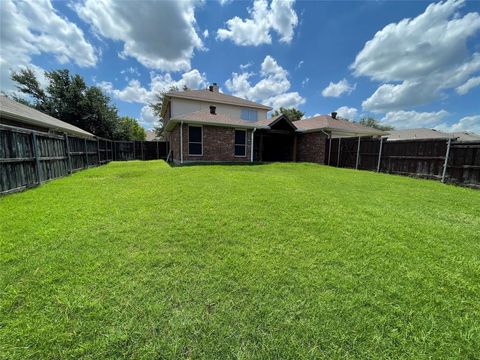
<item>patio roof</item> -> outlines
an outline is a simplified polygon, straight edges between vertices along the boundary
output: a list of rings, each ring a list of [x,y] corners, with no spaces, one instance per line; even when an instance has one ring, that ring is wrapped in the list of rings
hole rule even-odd
[[[339,119],[335,119],[328,115],[321,115],[316,117],[295,121],[294,123],[300,133],[301,132],[307,133],[310,132],[321,131],[330,132],[333,137],[347,137],[370,136],[375,136],[386,135],[387,132],[365,126],[345,120]]]

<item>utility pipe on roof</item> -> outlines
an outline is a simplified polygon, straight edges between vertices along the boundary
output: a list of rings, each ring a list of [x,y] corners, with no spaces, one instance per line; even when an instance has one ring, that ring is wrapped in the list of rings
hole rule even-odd
[[[251,163],[253,163],[254,157],[254,133],[256,130],[256,128],[254,128],[251,134]]]

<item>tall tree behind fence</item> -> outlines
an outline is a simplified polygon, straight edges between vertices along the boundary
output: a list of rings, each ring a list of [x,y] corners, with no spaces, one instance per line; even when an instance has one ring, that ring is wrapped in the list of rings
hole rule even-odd
[[[387,141],[383,139],[361,138],[339,138],[331,140],[331,152],[329,151],[330,142],[327,142],[327,164],[333,166],[353,168],[440,180],[465,186],[480,187],[480,141],[459,142],[446,139]]]
[[[113,141],[105,139],[88,139],[65,135],[56,135],[8,126],[0,124],[0,194],[8,193],[35,186],[48,180],[58,178],[79,170],[108,163],[113,160],[121,161],[126,160],[141,160],[162,159],[166,158],[168,150],[168,144],[164,142],[126,141]]]

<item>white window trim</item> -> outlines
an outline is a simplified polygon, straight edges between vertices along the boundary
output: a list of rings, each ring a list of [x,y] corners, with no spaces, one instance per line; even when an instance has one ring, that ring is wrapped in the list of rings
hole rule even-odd
[[[243,119],[243,118],[241,119],[245,121],[249,121],[253,122],[258,121],[258,110],[256,109],[243,107],[242,106],[241,111],[243,110],[247,111],[248,115],[248,119]],[[255,113],[255,119],[250,119],[250,113]]]
[[[242,157],[242,158],[247,156],[247,152],[248,138],[247,140],[248,133],[246,129],[234,129],[234,157]],[[236,144],[235,139],[235,132],[237,131],[244,131],[245,133],[245,143],[243,144]],[[242,146],[244,145],[245,150],[244,155],[236,155],[235,152],[235,147],[238,146]]]
[[[203,126],[201,125],[190,125],[189,123],[188,127],[188,155],[191,156],[203,156]],[[191,154],[190,151],[190,146],[189,146],[191,143],[194,144],[200,144],[197,142],[191,142],[190,139],[190,127],[197,127],[201,128],[201,143],[200,141],[201,147],[201,154]]]

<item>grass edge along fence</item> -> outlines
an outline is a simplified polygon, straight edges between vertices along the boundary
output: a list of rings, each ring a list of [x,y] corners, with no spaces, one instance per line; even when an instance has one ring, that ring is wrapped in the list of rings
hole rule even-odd
[[[114,141],[102,138],[85,138],[69,135],[62,135],[42,132],[0,124],[0,196],[37,186],[46,181],[62,177],[83,169],[102,165],[112,161],[165,159],[168,149],[168,143],[159,141]]]
[[[388,141],[376,138],[335,138],[328,141],[326,145],[326,165],[350,168],[439,180],[445,183],[450,183],[475,188],[480,188],[480,141],[457,141],[453,139],[421,139]]]

